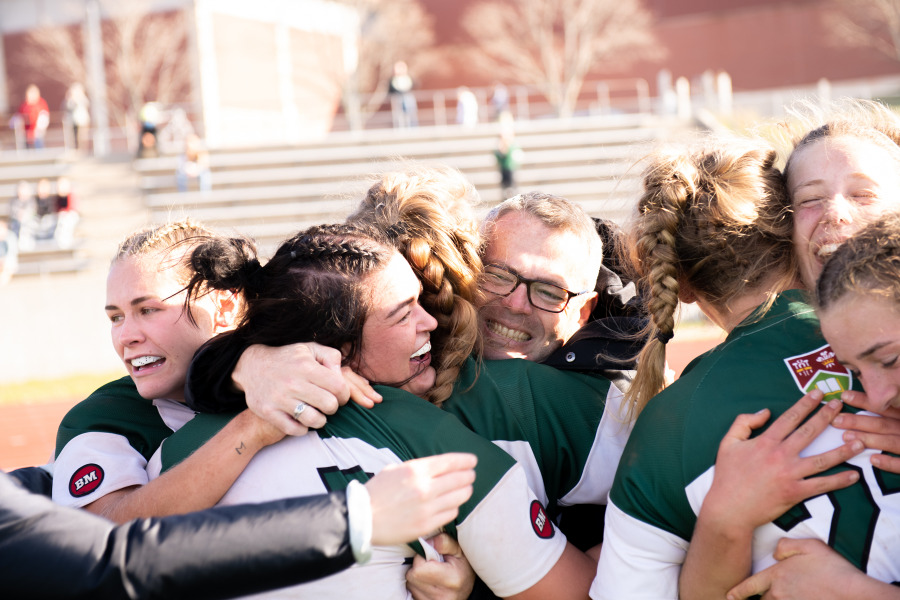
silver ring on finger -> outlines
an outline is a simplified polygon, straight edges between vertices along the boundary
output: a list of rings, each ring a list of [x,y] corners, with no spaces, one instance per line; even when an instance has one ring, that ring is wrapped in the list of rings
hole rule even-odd
[[[292,414],[293,419],[299,421],[302,414],[307,408],[308,404],[302,401],[300,401],[295,407]]]

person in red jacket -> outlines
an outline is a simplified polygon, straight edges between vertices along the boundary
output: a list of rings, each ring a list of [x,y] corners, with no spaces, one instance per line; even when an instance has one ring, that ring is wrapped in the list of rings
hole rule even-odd
[[[25,99],[18,109],[18,113],[23,122],[26,139],[26,147],[31,148],[44,148],[44,138],[49,122],[49,109],[47,103],[41,96],[39,88],[34,84],[27,86]]]

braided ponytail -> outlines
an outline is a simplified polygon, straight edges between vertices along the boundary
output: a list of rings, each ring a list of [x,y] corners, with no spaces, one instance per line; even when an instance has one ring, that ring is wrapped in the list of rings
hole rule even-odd
[[[644,173],[644,193],[638,204],[639,218],[636,228],[631,234],[633,242],[629,256],[639,278],[645,280],[647,289],[647,307],[650,318],[648,329],[648,340],[638,357],[638,368],[625,396],[628,419],[636,418],[651,397],[665,386],[666,344],[674,334],[675,316],[679,299],[679,283],[677,237],[686,209],[696,190],[695,181],[698,173],[682,156],[674,155],[665,158],[661,157]]]

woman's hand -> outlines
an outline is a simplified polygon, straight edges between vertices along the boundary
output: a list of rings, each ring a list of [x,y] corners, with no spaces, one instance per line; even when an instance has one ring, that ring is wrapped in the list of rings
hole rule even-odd
[[[469,597],[474,587],[475,577],[474,571],[465,557],[457,541],[444,532],[428,540],[438,553],[443,556],[443,562],[426,559],[419,555],[415,556],[412,567],[406,572],[407,587],[415,600],[464,600]]]
[[[804,600],[810,598],[837,600],[841,599],[856,600],[862,598],[878,598],[886,600],[900,598],[900,589],[872,578],[860,571],[820,540],[783,538],[777,545],[774,558],[780,562],[749,577],[729,591],[726,596],[726,600],[738,600],[761,594],[763,600]]]
[[[745,526],[755,528],[775,519],[796,504],[808,498],[851,485],[858,479],[858,472],[851,470],[825,476],[812,477],[844,462],[864,449],[862,442],[854,440],[834,449],[814,456],[803,457],[799,455],[836,417],[842,408],[839,400],[833,400],[826,404],[812,417],[804,423],[804,419],[819,406],[823,398],[822,391],[814,390],[802,398],[772,423],[768,430],[750,440],[752,430],[762,427],[769,418],[768,408],[754,414],[739,415],[720,444],[712,487],[704,501],[703,508],[721,507],[723,516],[733,520],[738,515]]]
[[[863,450],[863,443],[855,441],[815,456],[801,457],[800,453],[824,430],[840,411],[841,402],[834,400],[821,407],[815,415],[803,422],[820,404],[823,396],[821,391],[816,390],[804,396],[757,437],[750,439],[752,431],[765,425],[770,413],[768,409],[738,416],[719,446],[712,485],[702,504],[689,549],[680,576],[679,587],[681,598],[719,598],[750,573],[753,532],[756,528],[777,518],[794,505],[810,497],[851,485],[859,476],[855,470],[847,470],[827,476],[813,476],[837,465]]]
[[[310,342],[278,347],[252,345],[244,351],[233,372],[232,378],[238,389],[244,391],[248,407],[257,415],[288,435],[304,436],[310,428],[320,428],[326,424],[326,415],[332,414],[350,399],[364,406],[380,402],[381,398],[362,377],[341,369],[341,355],[338,350]],[[294,415],[300,402],[306,406],[295,420]]]
[[[859,440],[868,448],[879,450],[896,454],[900,454],[900,409],[893,407],[880,411],[881,417],[844,413],[835,418],[833,425],[838,428],[848,430],[842,435],[845,441]],[[873,466],[888,471],[900,474],[900,457],[883,454],[873,454],[870,459]],[[847,391],[842,394],[842,400],[849,405],[874,412],[870,407],[867,397],[863,392],[853,391]]]
[[[375,546],[405,543],[435,532],[457,517],[460,506],[472,496],[477,456],[467,453],[448,453],[435,456],[411,460],[395,465],[387,466],[365,484],[369,493],[372,510],[373,525],[372,542]]]

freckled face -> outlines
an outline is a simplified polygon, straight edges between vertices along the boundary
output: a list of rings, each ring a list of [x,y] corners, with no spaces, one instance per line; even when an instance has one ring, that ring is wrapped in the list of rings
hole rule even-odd
[[[880,413],[890,406],[900,407],[900,308],[896,303],[879,295],[849,293],[841,298],[826,310],[819,313],[822,332],[835,352],[836,358],[857,376],[865,389],[869,405],[865,409]]]
[[[391,385],[406,381],[400,388],[421,396],[434,386],[436,373],[431,365],[430,334],[437,326],[437,321],[418,303],[422,285],[407,262],[400,254],[396,253],[385,268],[369,276],[367,284],[372,294],[372,309],[364,325],[360,355],[355,367],[359,373],[371,381]]]
[[[819,140],[797,151],[793,159],[788,184],[794,212],[794,246],[803,282],[807,289],[812,289],[825,261],[838,245],[886,211],[900,209],[900,165],[889,152],[874,142],[858,138],[845,136]]]
[[[198,326],[192,325],[183,310],[184,292],[178,292],[184,287],[177,279],[175,269],[160,269],[158,262],[149,257],[126,257],[116,261],[110,269],[107,282],[106,312],[111,324],[111,335],[114,348],[134,381],[140,394],[147,399],[166,398],[183,401],[187,369],[196,350],[213,335],[215,306],[206,296],[193,303],[193,313]]]

